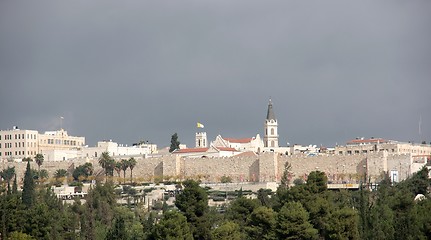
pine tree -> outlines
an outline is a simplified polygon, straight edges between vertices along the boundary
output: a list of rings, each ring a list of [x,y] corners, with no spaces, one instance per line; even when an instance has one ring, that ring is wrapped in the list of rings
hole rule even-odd
[[[284,190],[289,188],[290,180],[290,176],[292,168],[290,163],[287,160],[285,164],[284,163],[284,168],[283,175],[282,175],[280,187]]]
[[[126,239],[126,233],[125,222],[123,217],[120,216],[115,219],[115,223],[113,227],[109,230],[105,239],[108,240],[122,240]]]
[[[171,137],[171,143],[170,147],[169,152],[172,152],[176,150],[177,149],[179,149],[180,142],[178,141],[178,137],[177,133],[174,133]]]
[[[31,168],[30,167],[30,162],[27,162],[27,166],[24,178],[23,190],[22,195],[22,201],[24,205],[28,208],[32,206],[34,201],[35,193],[35,185],[33,177]]]

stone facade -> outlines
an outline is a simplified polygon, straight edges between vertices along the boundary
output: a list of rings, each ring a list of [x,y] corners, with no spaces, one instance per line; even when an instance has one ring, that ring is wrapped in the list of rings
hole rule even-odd
[[[265,153],[254,156],[245,156],[214,158],[182,158],[174,155],[170,155],[158,158],[136,158],[137,164],[133,171],[133,177],[138,181],[152,181],[156,179],[173,180],[180,180],[190,178],[199,179],[205,182],[219,182],[222,176],[230,176],[234,182],[279,182],[283,173],[285,163],[289,162],[292,167],[290,179],[301,178],[305,180],[311,171],[322,171],[326,173],[330,182],[337,183],[356,183],[360,181],[375,182],[380,180],[383,172],[397,171],[399,180],[405,179],[427,163],[414,161],[411,154],[392,155],[385,152],[372,153],[374,154],[342,155],[299,156],[295,155],[290,156],[274,153]],[[57,169],[67,169],[71,171],[76,166],[89,162],[93,164],[95,174],[103,172],[96,159],[88,160],[84,160],[53,162],[44,162],[40,169],[47,169],[51,177]],[[2,170],[8,166],[15,166],[18,178],[22,180],[26,166],[25,162],[2,162]],[[31,162],[32,168],[38,169],[35,162]],[[127,170],[127,177],[130,177],[130,170]]]

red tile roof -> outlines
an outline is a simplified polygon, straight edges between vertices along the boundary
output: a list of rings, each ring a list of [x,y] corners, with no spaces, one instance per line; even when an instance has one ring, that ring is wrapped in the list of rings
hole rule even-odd
[[[172,153],[194,153],[203,152],[207,152],[209,148],[185,148],[187,149],[182,149],[176,150]]]
[[[234,148],[226,147],[216,147],[218,150],[223,151],[233,151],[231,152],[238,151]]]
[[[229,138],[224,138],[224,140],[229,141],[231,143],[249,143],[254,139],[252,138],[245,138],[241,139]]]

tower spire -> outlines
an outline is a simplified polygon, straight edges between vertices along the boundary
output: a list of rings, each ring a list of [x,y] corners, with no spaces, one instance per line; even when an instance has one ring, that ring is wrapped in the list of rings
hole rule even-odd
[[[276,120],[275,115],[273,110],[272,101],[270,97],[269,101],[267,113],[267,115],[266,119],[269,120]]]
[[[275,148],[279,147],[278,142],[278,124],[274,114],[272,102],[271,98],[270,97],[269,101],[266,120],[265,121],[265,126],[264,143],[264,147]]]

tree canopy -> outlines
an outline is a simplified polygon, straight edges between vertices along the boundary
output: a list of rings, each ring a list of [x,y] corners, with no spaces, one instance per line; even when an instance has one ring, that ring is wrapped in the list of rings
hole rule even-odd
[[[178,139],[178,135],[179,134],[175,133],[171,136],[171,140],[170,143],[171,141],[169,152],[173,152],[174,150],[179,149],[180,145],[180,143]]]

